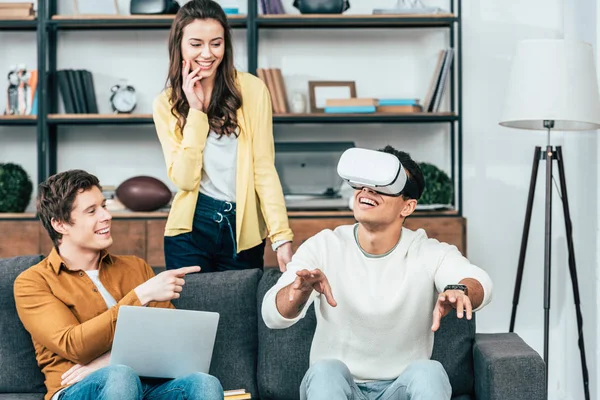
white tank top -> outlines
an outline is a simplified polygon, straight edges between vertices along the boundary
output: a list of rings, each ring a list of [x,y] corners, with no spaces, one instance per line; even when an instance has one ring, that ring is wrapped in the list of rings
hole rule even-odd
[[[199,192],[218,200],[235,202],[236,196],[236,180],[237,158],[237,149],[238,143],[236,135],[224,135],[220,138],[213,130],[208,135],[205,148],[203,154],[203,164]]]

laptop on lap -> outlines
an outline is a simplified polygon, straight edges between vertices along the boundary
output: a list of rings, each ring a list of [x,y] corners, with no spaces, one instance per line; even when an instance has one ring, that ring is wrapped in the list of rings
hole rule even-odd
[[[121,306],[119,310],[110,361],[110,365],[125,365],[133,368],[140,377],[163,378],[178,378],[196,372],[210,373],[209,372],[220,314],[213,312],[169,309],[133,306]]]

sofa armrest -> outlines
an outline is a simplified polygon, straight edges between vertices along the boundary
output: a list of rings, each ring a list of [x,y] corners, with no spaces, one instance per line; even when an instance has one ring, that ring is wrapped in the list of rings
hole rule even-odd
[[[545,363],[538,353],[529,346],[516,333],[499,333],[497,334],[476,334],[474,349],[475,392],[477,400],[499,400],[503,399],[520,400],[544,400],[546,383],[545,376]]]

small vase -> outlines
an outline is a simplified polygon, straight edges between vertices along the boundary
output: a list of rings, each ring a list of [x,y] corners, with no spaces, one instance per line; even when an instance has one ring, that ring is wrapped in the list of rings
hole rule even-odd
[[[291,108],[293,113],[299,114],[306,113],[306,101],[305,96],[301,93],[295,93],[292,99]]]

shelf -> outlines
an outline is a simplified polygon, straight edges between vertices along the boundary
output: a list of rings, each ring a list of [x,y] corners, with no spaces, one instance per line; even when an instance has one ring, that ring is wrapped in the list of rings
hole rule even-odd
[[[65,30],[127,30],[132,29],[136,30],[141,29],[170,29],[175,15],[55,15],[49,22],[50,25],[54,26],[58,29]],[[242,28],[246,27],[246,15],[232,15],[227,17],[232,28]]]
[[[315,14],[309,15],[287,14],[283,15],[272,14],[268,15],[262,15],[257,18],[258,26],[262,28],[416,28],[449,27],[458,20],[454,14],[445,14],[407,15],[403,14],[387,15],[374,15],[370,14],[360,15],[355,15]]]
[[[337,114],[314,113],[310,114],[274,114],[273,119],[275,123],[287,123],[291,124],[308,123],[442,123],[455,121],[459,118],[453,113],[408,113],[400,114],[384,113],[362,114]]]
[[[459,118],[453,113],[416,113],[394,114],[389,113],[361,114],[273,114],[273,123],[286,124],[317,123],[446,123],[455,121]],[[63,125],[95,125],[144,124],[153,124],[152,114],[48,114],[48,121],[50,124]]]
[[[288,211],[289,218],[326,218],[353,217],[353,212],[348,209],[343,210],[304,210]],[[165,211],[147,212],[117,211],[109,211],[114,219],[166,219],[169,213]],[[417,211],[409,218],[422,217],[459,217],[458,211],[454,210],[439,210],[437,211]],[[37,219],[36,213],[30,212],[24,213],[0,213],[0,220],[33,220]]]
[[[0,115],[0,126],[5,125],[27,125],[32,126],[36,125],[37,120],[36,116],[30,115],[24,116],[18,115],[20,116],[14,116]]]
[[[140,124],[153,124],[152,114],[48,114],[48,124],[73,125],[109,125]]]
[[[0,19],[0,30],[18,30],[35,31],[37,28],[37,22],[34,16],[27,18],[4,19]]]

